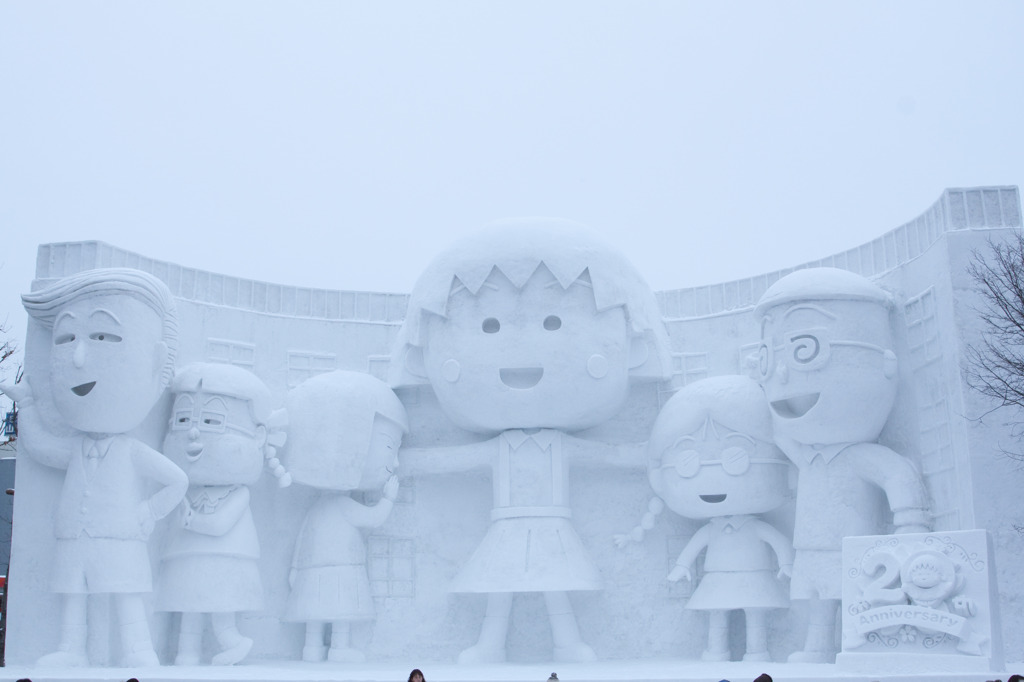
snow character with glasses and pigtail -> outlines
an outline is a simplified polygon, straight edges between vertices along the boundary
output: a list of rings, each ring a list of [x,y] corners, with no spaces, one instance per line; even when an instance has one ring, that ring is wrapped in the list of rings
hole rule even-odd
[[[675,513],[690,519],[709,519],[686,544],[668,576],[669,581],[695,580],[694,563],[704,549],[703,576],[686,605],[688,609],[709,611],[708,643],[702,660],[729,661],[728,612],[743,608],[746,616],[746,661],[769,661],[767,646],[767,610],[788,607],[790,603],[778,578],[790,574],[793,555],[788,537],[756,515],[781,507],[790,497],[789,463],[772,442],[771,418],[762,392],[757,383],[744,376],[718,376],[698,381],[680,390],[664,405],[654,425],[648,448],[648,477],[657,497],[652,499],[643,521],[629,534],[614,537],[619,546],[641,541],[666,503]]]
[[[194,665],[200,662],[204,614],[208,613],[220,651],[212,657],[213,664],[230,665],[243,660],[254,642],[240,633],[236,623],[236,612],[263,610],[263,591],[258,565],[260,548],[250,506],[250,487],[259,480],[264,464],[273,471],[281,488],[290,484],[290,478],[276,458],[276,448],[284,444],[285,411],[271,409],[271,392],[254,374],[242,368],[225,364],[193,363],[178,371],[172,385],[174,400],[169,430],[164,440],[163,453],[185,471],[189,479],[188,492],[168,536],[161,563],[156,594],[156,610],[182,613],[175,665]]]

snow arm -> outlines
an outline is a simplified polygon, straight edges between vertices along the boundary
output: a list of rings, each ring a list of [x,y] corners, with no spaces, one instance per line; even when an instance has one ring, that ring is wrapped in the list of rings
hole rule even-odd
[[[341,503],[343,513],[347,521],[356,527],[373,528],[381,526],[387,519],[393,508],[393,501],[384,497],[374,506],[365,506],[349,498],[345,498]]]
[[[416,448],[402,447],[399,453],[400,470],[403,475],[425,475],[463,472],[491,466],[493,453],[497,451],[497,438],[485,441],[457,446],[444,446],[425,448]]]
[[[563,452],[571,463],[582,465],[599,465],[607,467],[629,469],[641,469],[645,468],[646,443],[628,443],[614,444],[577,438],[565,434],[562,438]]]
[[[68,437],[54,435],[44,422],[34,399],[29,377],[25,377],[24,383],[14,384],[0,383],[0,393],[4,393],[19,406],[18,416],[20,427],[19,439],[24,450],[38,462],[48,467],[66,469],[82,438],[73,436]]]
[[[878,486],[884,491],[893,514],[895,533],[928,532],[931,528],[928,495],[921,477],[911,461],[888,448],[878,444],[869,443],[852,446],[846,452],[854,457],[859,475]]]
[[[758,538],[767,543],[776,554],[780,568],[779,577],[783,575],[791,576],[794,553],[790,540],[773,526],[760,520],[755,520],[755,532]]]
[[[133,440],[132,445],[133,462],[137,472],[141,477],[152,480],[161,486],[159,490],[142,503],[147,508],[153,522],[164,517],[178,505],[184,497],[188,487],[188,479],[186,474],[166,457],[141,442]]]
[[[670,580],[675,581],[683,577],[692,580],[692,568],[697,557],[708,545],[710,537],[710,525],[705,525],[699,529],[687,543],[677,559],[674,568],[667,578]]]
[[[232,529],[238,522],[249,507],[250,497],[249,489],[245,486],[241,486],[229,494],[223,505],[214,513],[209,514],[199,513],[186,506],[183,527],[194,532],[211,536],[222,536]]]

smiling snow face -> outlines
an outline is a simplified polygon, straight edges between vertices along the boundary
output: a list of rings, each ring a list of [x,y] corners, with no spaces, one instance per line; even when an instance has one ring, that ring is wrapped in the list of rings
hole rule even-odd
[[[163,454],[185,471],[191,485],[251,485],[259,479],[263,462],[263,447],[266,437],[266,427],[255,423],[247,400],[229,396],[199,391],[176,394],[169,429],[163,444]]]
[[[877,439],[894,404],[897,387],[896,357],[891,349],[892,342],[887,308],[876,303],[867,301],[819,300],[780,305],[766,310],[762,323],[762,336],[758,359],[759,378],[770,405],[776,435],[805,444],[829,444],[871,442]]]
[[[628,394],[631,331],[622,305],[598,312],[587,274],[564,289],[543,264],[521,288],[516,288],[500,271],[494,270],[475,296],[462,287],[454,290],[448,301],[447,317],[433,316],[428,320],[423,351],[424,370],[445,412],[456,424],[473,431],[494,432],[515,428],[554,428],[571,431],[589,427],[607,420],[620,409]]]
[[[650,472],[659,495],[673,511],[685,517],[697,519],[739,514],[753,514],[765,512],[782,505],[789,495],[788,478],[788,463],[771,443],[754,439],[708,419],[697,431],[679,437],[662,455],[660,464]]]
[[[162,319],[152,308],[130,296],[113,294],[84,297],[68,303],[57,316],[54,323],[50,361],[50,378],[56,406],[64,419],[74,428],[90,433],[117,434],[131,430],[143,421],[161,394],[163,386],[161,375],[168,351],[162,339]]]

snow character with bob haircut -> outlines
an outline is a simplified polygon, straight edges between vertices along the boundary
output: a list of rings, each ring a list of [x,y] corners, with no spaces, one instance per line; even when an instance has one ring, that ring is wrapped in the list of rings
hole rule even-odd
[[[166,285],[149,274],[134,269],[100,269],[79,273],[22,297],[25,308],[34,320],[51,330],[48,391],[34,384],[1,387],[21,408],[22,442],[25,452],[44,465],[67,470],[55,515],[56,544],[51,589],[63,595],[63,616],[58,650],[39,659],[39,666],[87,666],[87,596],[94,593],[113,593],[119,624],[123,665],[134,667],[160,665],[151,640],[142,594],[153,591],[147,541],[156,521],[169,513],[183,498],[188,484],[186,475],[168,459],[128,433],[142,424],[171,380],[177,337],[175,306]],[[61,423],[51,425],[41,412],[55,413]],[[154,483],[157,492],[147,494]],[[40,392],[38,403],[32,389]]]
[[[477,643],[459,654],[461,664],[505,661],[509,617],[515,592],[543,592],[550,620],[556,660],[583,661],[595,659],[594,651],[583,642],[567,592],[602,588],[599,573],[573,526],[569,495],[569,463],[578,458],[626,467],[641,459],[640,450],[589,441],[567,435],[607,422],[624,407],[632,381],[663,379],[667,370],[667,336],[652,294],[638,272],[619,254],[574,224],[551,220],[524,220],[502,223],[468,237],[437,256],[417,281],[394,351],[392,386],[430,384],[444,413],[459,427],[487,438],[475,444],[406,451],[403,455],[418,473],[429,474],[490,467],[493,487],[492,523],[481,544],[454,579],[451,591],[488,594],[487,610]]]
[[[791,655],[790,661],[831,662],[835,653],[836,615],[841,598],[843,537],[883,534],[890,517],[896,533],[927,532],[931,523],[928,498],[921,476],[911,461],[877,442],[894,405],[898,386],[898,368],[890,319],[891,295],[860,275],[833,268],[808,268],[784,276],[764,293],[753,312],[761,327],[761,340],[756,370],[772,411],[776,443],[799,469],[794,537],[795,557],[790,597],[810,600],[809,626],[804,649]]]
[[[253,373],[231,364],[193,363],[178,371],[172,385],[174,402],[162,452],[187,473],[190,487],[167,536],[158,577],[156,610],[182,613],[176,665],[199,664],[203,631],[203,614],[208,613],[220,651],[211,659],[214,665],[231,665],[245,658],[252,646],[253,640],[240,634],[236,622],[236,612],[263,610],[263,591],[258,564],[260,547],[250,507],[250,487],[259,480],[265,460],[283,487],[291,481],[274,454],[284,442],[284,410],[272,411],[270,390]]]
[[[707,661],[729,661],[728,611],[744,609],[746,618],[746,651],[743,661],[768,661],[766,612],[772,608],[788,608],[789,601],[776,576],[775,558],[778,562],[778,577],[791,574],[793,547],[781,532],[755,515],[777,509],[790,498],[789,462],[773,443],[770,413],[759,385],[746,376],[718,376],[689,384],[667,401],[656,419],[648,446],[648,477],[657,497],[652,500],[651,512],[630,535],[615,537],[619,545],[642,540],[644,532],[653,526],[653,516],[663,509],[662,501],[685,518],[710,519],[687,543],[668,576],[669,581],[694,580],[693,564],[705,548],[704,575],[685,608],[709,611],[708,645],[701,658]]]
[[[290,425],[288,446],[284,456],[294,481],[322,491],[306,514],[296,544],[289,579],[291,589],[283,620],[307,624],[302,659],[313,661],[364,662],[365,654],[351,646],[350,624],[374,619],[375,613],[367,570],[366,545],[359,529],[381,527],[390,515],[398,492],[398,452],[408,424],[404,406],[385,383],[369,375],[350,371],[338,371],[310,378],[288,393],[287,405]],[[367,507],[351,498],[350,491],[383,491],[379,503]],[[330,650],[325,644],[328,623],[330,627]]]

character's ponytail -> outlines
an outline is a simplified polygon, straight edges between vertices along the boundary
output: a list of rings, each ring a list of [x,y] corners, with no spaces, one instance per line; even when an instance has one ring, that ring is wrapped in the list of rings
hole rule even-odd
[[[289,423],[286,409],[279,409],[272,412],[266,423],[267,433],[266,442],[264,446],[264,454],[267,468],[272,471],[277,480],[278,487],[282,488],[290,486],[292,482],[292,478],[276,455],[279,448],[284,445],[287,435],[285,429]]]
[[[648,509],[641,519],[638,525],[627,534],[620,536],[616,536],[620,546],[624,546],[630,542],[634,542],[638,543],[642,542],[646,531],[651,530],[654,526],[658,515],[662,513],[665,507],[663,500],[659,497],[655,496],[648,501]]]

